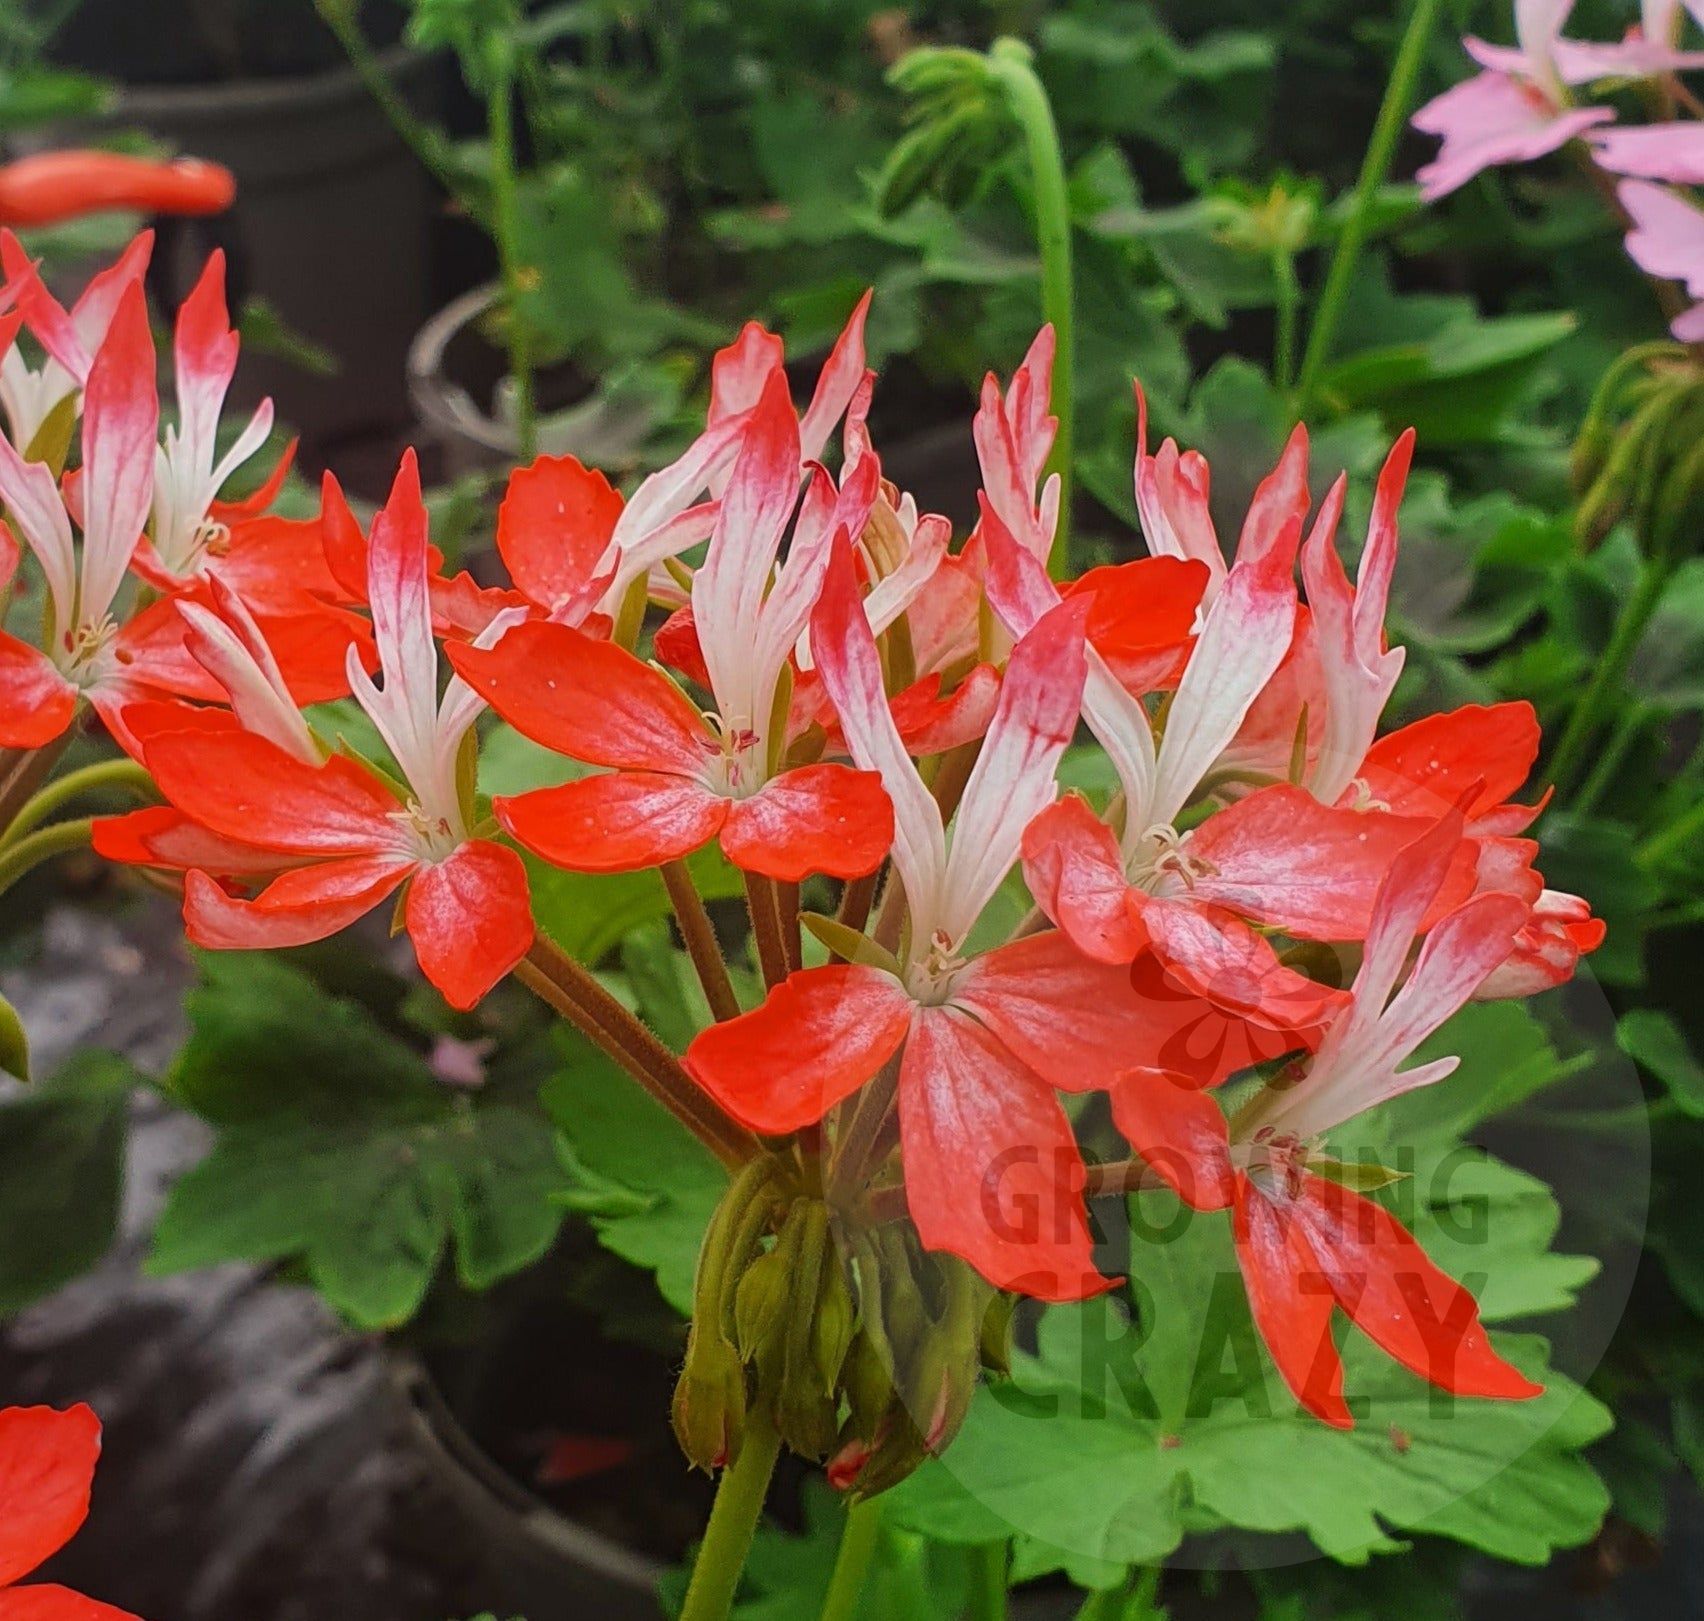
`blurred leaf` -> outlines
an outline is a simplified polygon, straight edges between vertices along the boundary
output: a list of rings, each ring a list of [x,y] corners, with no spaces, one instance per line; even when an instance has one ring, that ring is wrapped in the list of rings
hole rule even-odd
[[[251,295],[244,301],[237,324],[245,353],[266,355],[283,360],[310,375],[325,377],[338,375],[342,363],[336,353],[295,330],[268,300],[257,295]]]
[[[1675,1019],[1657,1009],[1641,1008],[1629,1011],[1617,1021],[1616,1040],[1621,1050],[1662,1083],[1678,1107],[1693,1118],[1704,1119],[1704,1070]]]
[[[438,1082],[421,1056],[384,1030],[356,1004],[329,996],[305,975],[277,958],[232,954],[203,958],[203,984],[188,998],[192,1034],[169,1079],[176,1096],[221,1129],[211,1154],[176,1183],[158,1223],[148,1269],[158,1274],[233,1261],[300,1260],[316,1291],[359,1328],[390,1328],[415,1314],[452,1239],[457,1275],[466,1288],[482,1289],[538,1259],[552,1242],[562,1217],[549,1197],[564,1184],[550,1129],[540,1115],[489,1090],[470,1096]]]
[[[119,1215],[130,1095],[141,1079],[125,1060],[109,1053],[78,1053],[48,1079],[0,1104],[0,1317],[8,1315],[70,1282],[99,1261],[112,1244]]]
[[[660,1292],[682,1316],[690,1313],[694,1272],[705,1227],[727,1185],[726,1172],[711,1153],[627,1075],[572,1032],[561,1031],[556,1042],[561,1065],[545,1083],[540,1097],[566,1143],[570,1186],[557,1202],[588,1217],[602,1244],[627,1261],[655,1273]]]

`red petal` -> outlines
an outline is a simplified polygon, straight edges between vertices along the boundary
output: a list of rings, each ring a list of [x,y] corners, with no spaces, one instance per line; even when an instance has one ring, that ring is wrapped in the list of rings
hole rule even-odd
[[[745,870],[787,882],[798,882],[814,872],[848,879],[874,872],[891,848],[894,832],[892,808],[878,774],[830,763],[802,767],[781,773],[751,799],[730,801],[720,843],[731,862]]]
[[[697,783],[661,773],[634,771],[602,774],[492,802],[500,824],[521,844],[555,866],[579,872],[621,872],[653,867],[693,852],[722,829],[730,803]]]
[[[1486,706],[1468,705],[1448,713],[1428,716],[1372,743],[1359,774],[1373,797],[1399,813],[1435,820],[1451,808],[1460,808],[1470,821],[1501,806],[1525,785],[1539,751],[1540,729],[1532,704],[1519,701]],[[1477,784],[1479,791],[1464,805],[1464,795]]]
[[[421,866],[410,887],[405,904],[405,923],[423,972],[453,1007],[465,1011],[473,1006],[525,956],[534,939],[525,865],[515,851],[481,839],[462,844],[447,860]]]
[[[653,640],[653,649],[657,658],[708,691],[713,686],[698,637],[696,623],[691,606],[687,605],[675,610],[656,631]]]
[[[1126,901],[1130,891],[1116,837],[1081,798],[1070,794],[1039,814],[1025,831],[1022,848],[1024,879],[1041,910],[1064,931],[1078,949],[1104,963],[1129,963],[1140,952],[1144,940]]]
[[[367,621],[342,609],[322,607],[295,614],[256,616],[293,699],[303,707],[348,695],[347,648],[359,647],[363,665],[371,669],[377,661]],[[187,627],[172,597],[154,603],[125,624],[117,639],[118,656],[128,679],[167,692],[204,702],[227,703],[225,688],[191,655],[185,640]]]
[[[33,1584],[0,1591],[0,1621],[140,1621],[133,1614],[102,1603],[56,1584]]]
[[[228,838],[288,852],[309,855],[359,855],[392,852],[399,848],[398,801],[375,776],[346,758],[335,754],[319,767],[308,766],[257,735],[241,732],[218,736],[172,731],[150,741],[145,761],[166,799],[193,819]]]
[[[1473,1296],[1432,1262],[1420,1245],[1387,1209],[1339,1184],[1308,1175],[1295,1209],[1342,1309],[1373,1342],[1415,1374],[1459,1395],[1522,1400],[1543,1392],[1489,1346]]]
[[[1000,674],[992,664],[978,663],[944,698],[940,694],[942,675],[937,672],[922,678],[893,697],[891,707],[899,734],[912,754],[919,757],[942,753],[985,736],[1000,696]]]
[[[1187,855],[1207,864],[1191,890],[1194,896],[1302,938],[1329,941],[1360,940],[1366,935],[1379,885],[1397,853],[1427,831],[1432,822],[1375,811],[1359,811],[1322,806],[1302,789],[1282,785],[1261,790],[1216,812],[1189,837]],[[1436,902],[1425,916],[1427,926],[1474,891],[1472,846],[1464,842]]]
[[[863,965],[830,965],[796,972],[772,990],[762,1006],[739,1017],[708,1027],[695,1038],[684,1061],[693,1078],[733,1117],[752,1129],[777,1136],[812,1124],[876,1074],[905,1038],[914,1006],[896,979],[883,971]]]
[[[1154,950],[1176,980],[1217,1007],[1275,1032],[1295,1037],[1296,1044],[1316,1048],[1327,1024],[1350,1003],[1347,992],[1321,984],[1282,964],[1270,942],[1228,911],[1188,901],[1144,898],[1135,910]]]
[[[1017,1059],[990,1030],[949,1007],[923,1011],[907,1044],[900,1080],[900,1113],[908,1206],[925,1248],[957,1254],[998,1287],[1053,1301],[1085,1300],[1112,1285],[1096,1268],[1084,1201],[1085,1169],[1068,1120],[1048,1084]]]
[[[263,515],[281,492],[294,463],[299,446],[299,439],[293,437],[286,445],[277,462],[265,480],[248,495],[236,500],[212,502],[211,512],[214,517],[231,525]]]
[[[1145,1006],[1153,1033],[1149,1045],[1127,1056],[1121,1068],[1135,1061],[1179,1075],[1201,1086],[1215,1085],[1246,1067],[1280,1056],[1301,1044],[1295,1033],[1275,1031],[1223,1011],[1182,983],[1153,951],[1144,951],[1129,968],[1129,984],[1139,1003]]]
[[[1137,693],[1169,689],[1177,684],[1194,644],[1193,629],[1197,611],[1210,577],[1206,563],[1161,555],[1093,569],[1062,590],[1066,598],[1085,593],[1093,598],[1086,627],[1088,638],[1123,685]]]
[[[215,834],[169,806],[150,806],[125,815],[96,818],[93,827],[92,846],[103,858],[122,863],[184,871],[195,869],[221,877],[256,876],[275,873],[290,864],[290,858]]]
[[[531,622],[515,626],[489,651],[453,644],[445,650],[463,679],[521,732],[554,751],[597,765],[693,776],[710,756],[710,743],[699,713],[666,676],[617,645],[558,624]]]
[[[0,592],[5,591],[12,581],[21,561],[22,549],[9,527],[0,521]],[[0,330],[0,338],[5,336],[4,330]]]
[[[367,594],[367,539],[334,476],[328,471],[322,479],[321,510],[321,537],[327,565],[339,587],[340,600],[350,603],[365,603]]]
[[[1250,1062],[1251,1044],[1262,1057],[1275,1055],[1294,1045],[1225,1017],[1201,999],[1163,981],[1134,978],[1132,968],[1094,961],[1080,954],[1061,933],[1050,931],[1011,942],[976,959],[954,982],[951,1002],[976,1014],[1023,1061],[1054,1086],[1073,1092],[1110,1086],[1118,1074],[1137,1064],[1176,1070],[1198,1084],[1210,1084]]]
[[[184,916],[187,936],[195,945],[218,950],[271,949],[312,943],[341,931],[377,906],[408,877],[415,863],[391,858],[355,858],[325,862],[284,873],[251,901],[234,898],[203,872],[192,871],[186,874]]]
[[[572,456],[545,457],[513,473],[497,516],[497,547],[513,582],[533,602],[547,609],[589,583],[623,510],[624,500],[602,473],[589,469]]]
[[[87,1516],[91,1483],[100,1450],[100,1422],[90,1408],[80,1404],[62,1412],[46,1407],[16,1407],[0,1411],[0,1585],[10,1584],[36,1568],[72,1538]]]
[[[1234,1182],[1234,1240],[1253,1318],[1281,1377],[1303,1407],[1330,1426],[1351,1429],[1354,1421],[1342,1394],[1343,1367],[1330,1332],[1336,1297],[1291,1206],[1274,1204],[1239,1173]]]
[[[0,747],[36,750],[60,737],[73,722],[79,695],[43,652],[0,631]]]
[[[310,607],[335,600],[341,594],[326,559],[320,520],[289,520],[271,515],[245,520],[232,530],[227,553],[212,564],[210,569],[227,582],[256,614],[304,612]]]
[[[1139,1157],[1194,1209],[1207,1211],[1229,1208],[1235,1195],[1235,1175],[1229,1155],[1227,1121],[1213,1095],[1163,1071],[1137,1068],[1120,1076],[1109,1092],[1114,1123]]]

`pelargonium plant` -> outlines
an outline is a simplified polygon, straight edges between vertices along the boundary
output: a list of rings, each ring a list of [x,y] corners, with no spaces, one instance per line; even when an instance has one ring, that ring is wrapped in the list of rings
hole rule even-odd
[[[574,457],[542,458],[514,473],[496,521],[507,586],[449,573],[434,546],[412,456],[368,526],[328,478],[315,521],[269,515],[276,477],[245,502],[222,500],[224,483],[266,435],[265,407],[219,458],[215,434],[236,356],[215,259],[175,322],[175,423],[161,435],[155,352],[139,284],[143,240],[67,315],[9,243],[8,346],[27,324],[54,382],[0,444],[9,582],[24,551],[44,589],[0,646],[0,888],[54,853],[86,843],[180,896],[187,938],[212,951],[282,948],[325,938],[385,905],[431,984],[465,1010],[513,974],[663,1104],[729,1167],[729,1188],[705,1235],[673,1420],[686,1457],[723,1480],[684,1614],[725,1616],[773,1463],[784,1444],[856,1500],[877,1494],[950,1445],[980,1380],[1003,1367],[1015,1301],[1082,1302],[1114,1285],[1090,1221],[1091,1196],[1165,1185],[1197,1209],[1229,1210],[1253,1319],[1294,1400],[1325,1426],[1352,1426],[1333,1329],[1340,1311],[1386,1355],[1446,1392],[1519,1401],[1540,1388],[1492,1348],[1474,1302],[1326,1144],[1343,1121],[1450,1073],[1454,1059],[1409,1057],[1470,999],[1524,997],[1567,980],[1603,933],[1580,899],[1545,887],[1522,792],[1540,743],[1529,705],[1471,706],[1379,733],[1404,657],[1383,631],[1412,436],[1390,452],[1353,577],[1343,562],[1344,479],[1315,507],[1299,428],[1226,552],[1214,527],[1206,462],[1171,442],[1136,446],[1134,484],[1148,555],[1061,579],[1048,572],[1061,511],[1048,400],[1054,335],[1045,329],[1005,388],[990,376],[972,429],[984,481],[979,520],[965,541],[886,479],[870,431],[861,303],[800,411],[777,339],[752,325],[716,360],[704,433],[626,498]],[[536,925],[519,847],[573,873],[661,872],[712,1020],[677,1053]],[[51,776],[69,737],[100,725],[130,758],[110,768],[153,802],[120,817],[50,819],[90,778]],[[502,724],[563,757],[565,783],[508,796],[481,791],[480,756]],[[744,877],[756,980],[713,923],[688,858],[713,840]],[[1060,762],[1081,734],[1098,750],[1111,798],[1060,791]],[[1087,1163],[1074,1116],[1098,1093],[1129,1153]],[[352,695],[384,752],[321,731],[315,704]],[[2,376],[45,377],[9,355]],[[1022,911],[991,905],[1024,885]]]

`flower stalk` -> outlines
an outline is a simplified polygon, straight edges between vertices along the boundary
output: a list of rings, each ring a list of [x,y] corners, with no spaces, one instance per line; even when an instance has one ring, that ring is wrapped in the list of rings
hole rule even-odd
[[[1297,413],[1305,413],[1313,402],[1319,376],[1331,354],[1336,332],[1359,260],[1368,239],[1377,194],[1388,178],[1398,141],[1414,101],[1420,70],[1441,10],[1441,0],[1416,0],[1390,74],[1356,184],[1351,210],[1335,246],[1309,330],[1297,385]]]
[[[759,1151],[754,1137],[730,1120],[691,1080],[677,1058],[635,1015],[626,1010],[586,968],[541,935],[515,970],[517,978],[623,1068],[661,1104],[730,1167],[744,1164]]]

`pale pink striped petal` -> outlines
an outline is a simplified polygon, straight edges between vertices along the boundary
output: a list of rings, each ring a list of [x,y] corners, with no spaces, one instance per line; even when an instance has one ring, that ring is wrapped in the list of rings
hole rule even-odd
[[[82,485],[84,540],[78,618],[85,624],[98,622],[112,605],[148,519],[152,505],[158,416],[154,348],[141,284],[127,283],[110,327],[91,368],[85,392]]]

